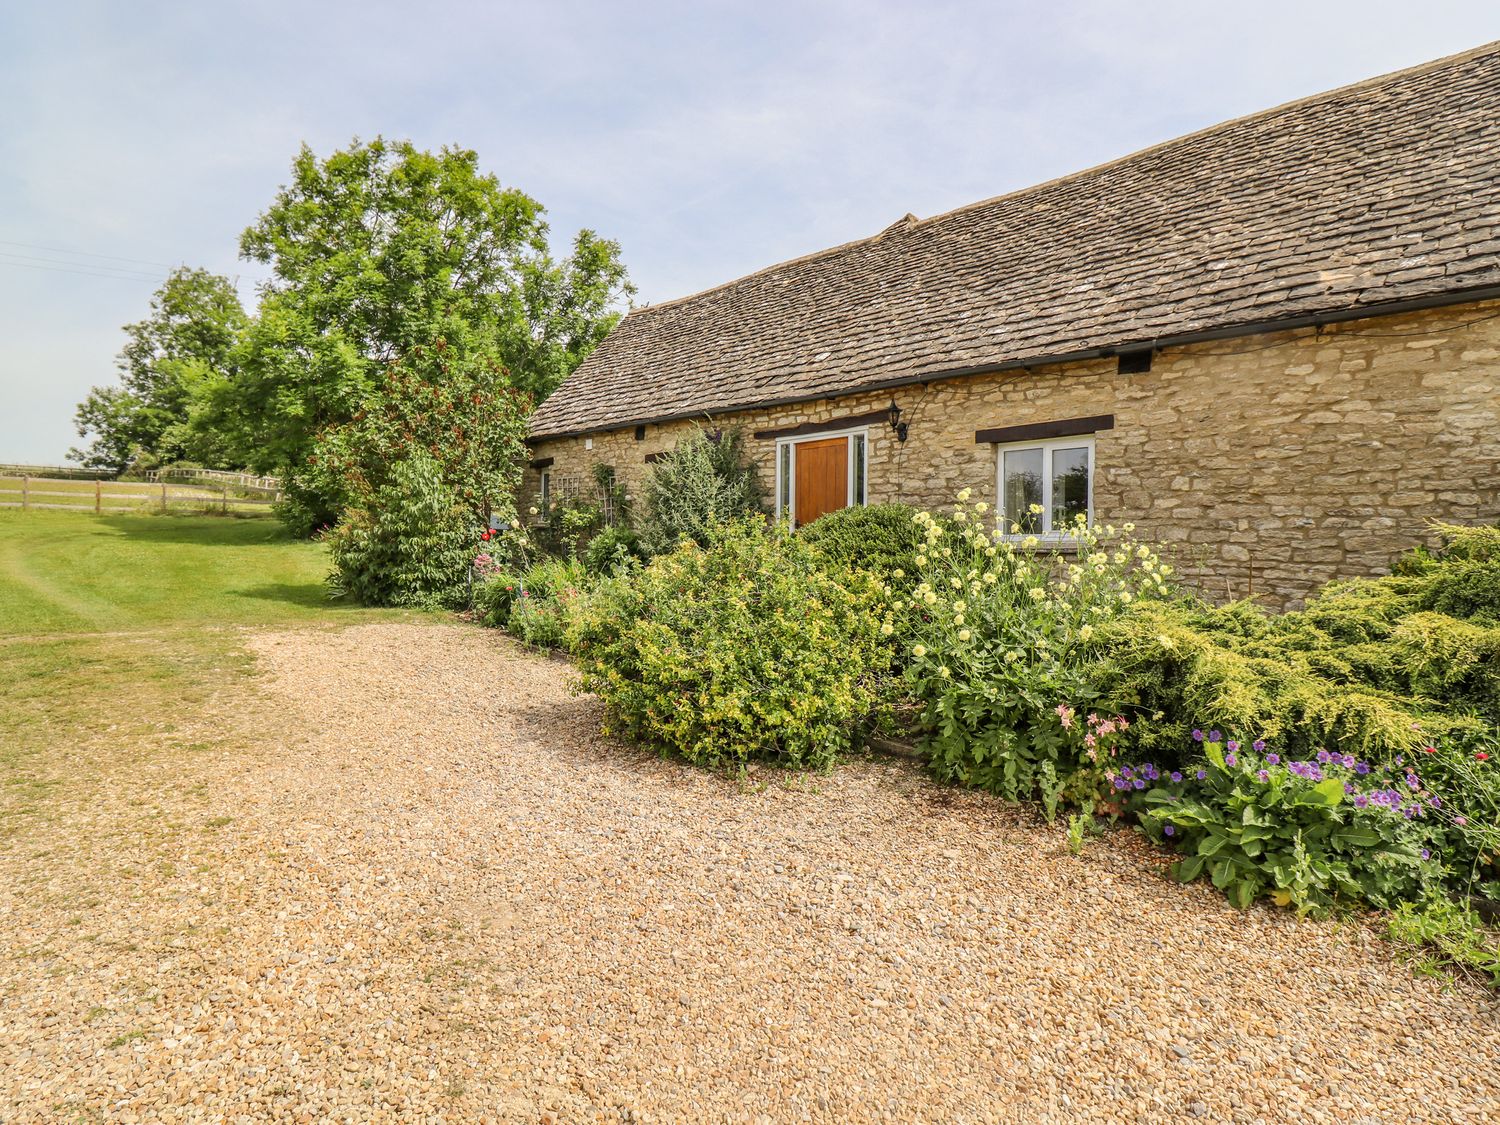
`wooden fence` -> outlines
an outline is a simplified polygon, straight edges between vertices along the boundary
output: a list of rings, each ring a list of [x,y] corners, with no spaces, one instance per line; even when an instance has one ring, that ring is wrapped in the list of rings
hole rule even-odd
[[[118,512],[147,512],[192,511],[229,513],[233,509],[246,508],[253,512],[271,514],[274,498],[269,496],[249,497],[230,496],[230,487],[224,485],[215,492],[202,487],[190,492],[173,491],[167,483],[116,482],[112,481],[70,482],[64,479],[23,476],[19,478],[20,489],[0,487],[0,507],[58,510],[91,511],[96,515]],[[56,486],[72,482],[75,487],[63,489]]]
[[[274,494],[275,498],[280,498],[281,486],[280,478],[230,471],[169,467],[164,469],[148,471],[145,475],[147,482],[154,483],[175,480],[203,484],[212,484],[245,492]]]

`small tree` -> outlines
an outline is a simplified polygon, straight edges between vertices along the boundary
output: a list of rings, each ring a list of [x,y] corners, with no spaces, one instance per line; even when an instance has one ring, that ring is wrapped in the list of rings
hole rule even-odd
[[[708,543],[713,526],[763,512],[761,484],[746,451],[743,430],[736,426],[712,438],[697,428],[680,442],[667,456],[656,462],[645,484],[639,531],[643,543],[653,555],[670,551],[685,539],[701,544]]]
[[[452,355],[441,339],[430,346],[416,348],[386,370],[367,407],[348,422],[320,433],[306,469],[293,483],[337,498],[346,515],[332,534],[336,586],[367,603],[400,605],[451,599],[462,585],[481,530],[492,515],[515,523],[515,495],[525,451],[524,438],[529,396],[511,387],[507,371],[493,357]]]
[[[185,458],[230,468],[239,459],[211,434],[192,424],[199,408],[230,376],[233,352],[249,322],[230,279],[184,266],[173,271],[152,297],[150,316],[124,328],[128,341],[117,359],[120,386],[93,388],[74,416],[80,437],[92,438],[87,446],[70,451],[69,456],[89,467],[122,471],[142,453],[163,461]]]

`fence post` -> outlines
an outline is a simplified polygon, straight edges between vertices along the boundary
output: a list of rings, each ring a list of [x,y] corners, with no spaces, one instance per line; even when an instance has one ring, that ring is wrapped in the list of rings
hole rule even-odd
[[[161,510],[164,515],[168,511],[168,505],[167,493],[168,485],[164,480],[161,486]]]
[[[221,497],[223,514],[227,515],[229,510],[228,501],[228,488],[226,484],[221,490]]]
[[[29,475],[23,475],[22,502],[23,511],[29,509]]]
[[[102,514],[102,481],[96,480],[95,512],[96,516]]]

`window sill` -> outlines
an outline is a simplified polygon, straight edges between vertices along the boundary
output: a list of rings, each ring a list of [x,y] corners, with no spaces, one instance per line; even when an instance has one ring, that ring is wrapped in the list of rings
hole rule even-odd
[[[998,537],[998,541],[1035,553],[1068,554],[1077,554],[1083,544],[1076,537],[1055,535],[1033,536],[1008,534]],[[1036,540],[1029,546],[1025,546],[1028,539]]]

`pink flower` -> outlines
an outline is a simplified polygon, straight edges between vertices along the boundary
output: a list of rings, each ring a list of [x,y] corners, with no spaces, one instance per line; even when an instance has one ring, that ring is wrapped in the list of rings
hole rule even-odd
[[[1059,717],[1062,725],[1064,729],[1070,729],[1073,721],[1074,715],[1073,710],[1065,704],[1059,704],[1055,709],[1056,713]]]

